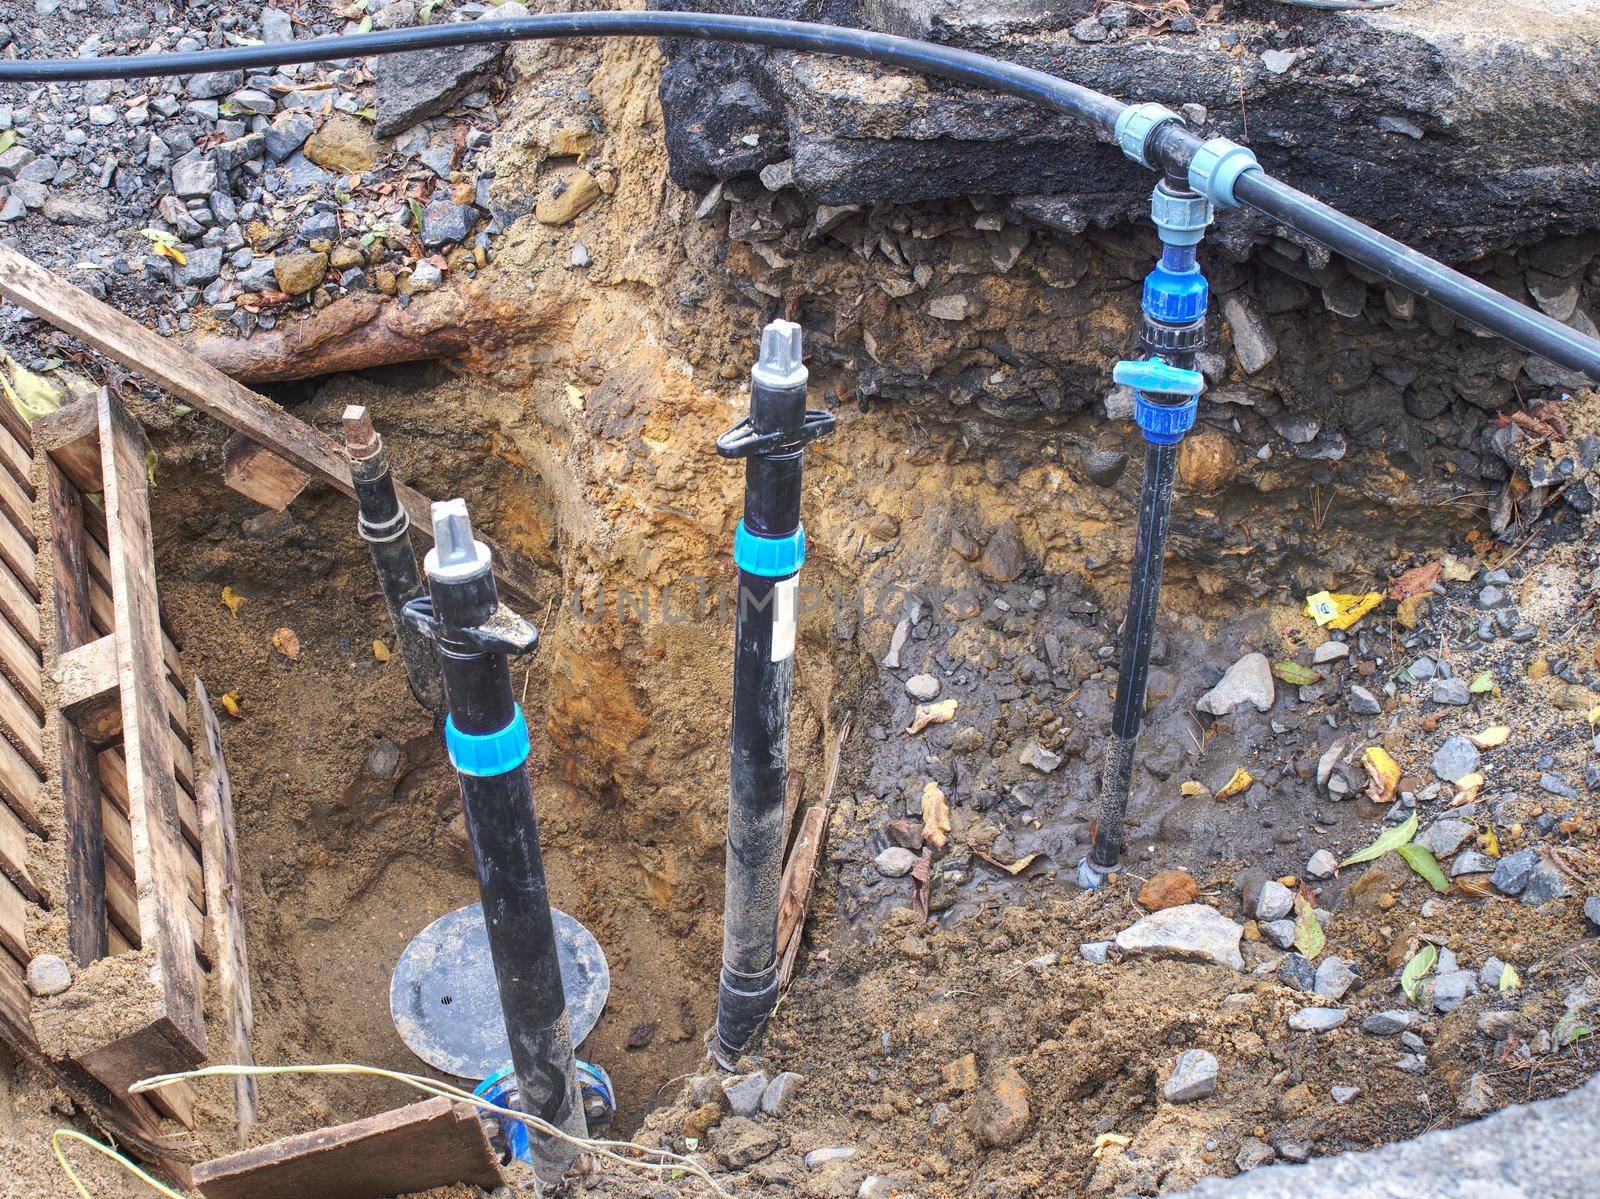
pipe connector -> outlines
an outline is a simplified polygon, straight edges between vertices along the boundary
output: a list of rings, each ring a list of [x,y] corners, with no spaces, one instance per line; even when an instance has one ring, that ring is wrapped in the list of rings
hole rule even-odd
[[[1075,876],[1075,881],[1080,888],[1086,890],[1098,889],[1106,883],[1115,868],[1100,868],[1087,856],[1081,860],[1076,869]]]
[[[1152,191],[1151,204],[1151,219],[1156,224],[1162,244],[1176,246],[1194,246],[1202,240],[1205,230],[1214,220],[1214,209],[1211,202],[1204,194],[1178,195],[1168,190],[1164,184],[1158,183]]]
[[[1261,169],[1253,151],[1226,138],[1217,137],[1205,142],[1196,150],[1189,167],[1189,181],[1194,190],[1209,198],[1215,205],[1234,208],[1239,203],[1234,196],[1234,186],[1240,176],[1247,171]]]
[[[424,570],[431,581],[457,584],[469,582],[489,573],[493,565],[490,550],[484,543],[475,539],[465,500],[458,498],[433,503],[431,508],[435,544],[425,557]]]
[[[758,363],[752,368],[753,382],[772,388],[786,390],[804,386],[808,379],[808,372],[802,361],[802,327],[797,323],[776,318],[763,329]]]
[[[1117,119],[1115,126],[1115,137],[1125,156],[1146,168],[1156,169],[1146,156],[1146,147],[1151,134],[1161,125],[1171,121],[1182,122],[1182,118],[1175,112],[1158,103],[1146,102],[1126,108]]]

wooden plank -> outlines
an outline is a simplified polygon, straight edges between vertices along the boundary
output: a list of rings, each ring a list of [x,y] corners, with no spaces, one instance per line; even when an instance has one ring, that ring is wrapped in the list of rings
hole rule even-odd
[[[35,445],[47,453],[82,494],[97,494],[103,489],[98,441],[98,409],[94,398],[85,398],[66,405],[54,412],[38,418],[33,422],[32,429]]]
[[[48,832],[38,812],[39,801],[44,792],[43,776],[21,756],[10,740],[0,736],[0,797],[31,831],[42,837],[48,837]]]
[[[17,422],[22,425],[21,430],[13,431],[9,421],[0,421],[6,427],[0,433],[0,461],[25,489],[31,492],[32,488],[30,481],[32,453],[31,443],[28,434],[28,426],[17,417]]]
[[[118,748],[113,747],[99,753],[98,762],[102,783],[108,793],[114,796],[125,813],[129,810],[129,796],[125,763]],[[198,849],[201,839],[198,811],[194,800],[180,788],[178,795],[180,823],[186,839]]]
[[[30,1054],[37,1051],[38,1045],[31,1021],[31,1003],[26,987],[24,966],[6,953],[0,951],[0,1041],[8,1045],[18,1054]]]
[[[0,561],[0,612],[34,649],[40,648],[42,642],[37,603],[27,589],[18,579],[10,567]]]
[[[312,476],[353,497],[354,491],[347,458],[341,445],[192,354],[186,352],[8,246],[0,245],[0,295],[23,307],[262,446]],[[496,560],[496,574],[501,583],[530,597],[537,592],[535,572],[489,543]],[[415,529],[430,538],[432,527],[430,500],[413,489],[398,483],[395,490]]]
[[[0,806],[0,873],[9,879],[29,902],[48,907],[45,894],[35,881],[28,868],[28,845],[23,823],[8,807]]]
[[[115,621],[109,586],[109,561],[104,547],[94,537],[88,514],[99,511],[91,505],[84,505],[85,524],[91,534],[86,541],[86,558],[89,564],[91,616],[97,631],[110,632]],[[163,632],[163,656],[169,671],[181,678],[182,664],[178,656],[178,647],[164,627]]]
[[[181,1082],[143,1095],[161,1113],[179,1122],[191,1130],[195,1128],[194,1106],[195,1093],[187,1082]],[[128,1072],[136,1063],[126,1056],[107,1057],[93,1074],[112,1094],[125,1101],[133,1101],[139,1097],[129,1095],[128,1089],[130,1085],[146,1076]]]
[[[81,966],[105,956],[109,948],[105,899],[104,852],[99,769],[91,739],[65,711],[56,715],[60,770],[59,781],[67,839],[67,895],[70,949]],[[95,642],[89,603],[82,494],[47,452],[41,455],[52,550],[52,566],[48,603],[55,613],[56,636],[53,665],[59,673],[61,658],[95,645],[112,649],[111,676],[115,679],[114,644],[103,638]],[[120,703],[112,706],[120,722]],[[105,706],[92,715],[105,716]]]
[[[215,946],[215,979],[231,1024],[233,1064],[252,1065],[253,1008],[242,904],[242,884],[235,836],[231,784],[224,758],[220,725],[201,678],[195,677],[192,689],[199,711],[199,784],[196,797],[202,824],[207,912]],[[241,1077],[234,1079],[238,1143],[241,1150],[247,1147],[258,1115],[255,1079]]]
[[[31,703],[37,695],[39,710],[43,712],[43,701],[41,659],[39,648],[29,643],[9,619],[0,619],[0,667],[16,680]],[[0,565],[0,573],[9,573],[4,567]]]
[[[0,672],[0,727],[14,742],[36,772],[42,772],[43,756],[43,729],[41,719],[4,674]]]
[[[75,646],[60,653],[51,672],[55,685],[57,708],[97,749],[108,745],[120,735],[122,722],[119,683],[118,651],[115,636],[107,635]]]
[[[282,511],[302,492],[312,479],[309,474],[242,434],[236,432],[224,445],[224,481],[231,488],[267,507]]]
[[[165,700],[165,680],[145,468],[146,443],[143,431],[104,390],[98,400],[108,546],[123,713],[123,756],[127,771],[140,926],[147,947],[154,945],[151,976],[171,1036],[147,1046],[151,1058],[170,1050],[169,1068],[180,1068],[205,1058],[206,1038],[198,965],[186,916],[188,900],[183,877],[184,846],[173,757],[175,739],[169,734]]]
[[[21,538],[32,548],[37,549],[38,539],[33,530],[33,498],[9,471],[0,470],[0,519],[12,524]],[[0,429],[0,439],[7,439],[8,435]]]
[[[37,598],[38,590],[35,580],[35,550],[18,528],[7,519],[0,518],[0,561],[8,565],[30,596]],[[0,473],[0,478],[7,477]]]
[[[135,868],[132,847],[131,826],[126,815],[109,795],[105,794],[101,798],[106,860],[114,862],[130,879],[134,877]],[[203,946],[205,887],[201,862],[196,852],[191,849],[185,853],[185,878],[188,888],[190,910],[188,915],[191,925],[198,926],[197,945]],[[130,925],[137,930],[137,920]]]
[[[777,944],[779,961],[779,986],[785,988],[793,971],[813,890],[819,857],[825,841],[831,805],[818,804],[807,809],[801,826],[801,830],[786,864],[780,884]]]
[[[196,1165],[192,1181],[206,1199],[374,1199],[425,1191],[462,1181],[491,1191],[504,1181],[481,1124],[471,1108],[439,1097],[342,1125],[310,1132]]]
[[[27,901],[11,881],[0,874],[0,947],[7,950],[20,961],[27,962],[32,956],[27,939],[26,924]]]

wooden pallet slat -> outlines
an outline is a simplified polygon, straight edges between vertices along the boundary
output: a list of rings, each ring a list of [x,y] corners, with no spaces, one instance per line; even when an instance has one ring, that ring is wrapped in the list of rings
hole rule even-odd
[[[141,935],[155,948],[150,977],[159,997],[165,1037],[146,1039],[137,1050],[140,1069],[154,1065],[179,1069],[205,1058],[206,1040],[198,964],[187,917],[188,899],[183,873],[184,839],[180,822],[173,739],[168,730],[161,626],[156,597],[153,544],[145,469],[146,441],[140,428],[108,393],[99,395],[99,431],[123,721],[123,759],[126,764]]]

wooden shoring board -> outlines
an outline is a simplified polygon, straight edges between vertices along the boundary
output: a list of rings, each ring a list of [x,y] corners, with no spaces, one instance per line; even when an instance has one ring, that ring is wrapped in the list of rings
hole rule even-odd
[[[257,393],[9,247],[0,245],[0,294],[253,441],[276,456],[353,498],[354,490],[347,457],[342,446]],[[537,594],[537,577],[520,559],[506,554],[485,539],[494,553],[497,577],[504,586],[531,598]],[[429,498],[399,483],[395,490],[415,529],[431,539],[432,524]]]
[[[294,1136],[196,1165],[192,1183],[206,1199],[378,1199],[424,1191],[463,1181],[491,1191],[504,1181],[479,1119],[471,1108],[439,1097],[349,1123]]]
[[[140,929],[146,950],[153,948],[150,976],[159,1000],[159,1036],[124,1038],[139,1041],[121,1060],[137,1060],[137,1068],[154,1072],[182,1070],[205,1059],[206,1041],[199,966],[187,917],[188,898],[183,863],[186,847],[180,821],[173,737],[169,734],[165,698],[165,678],[145,466],[147,443],[139,426],[107,391],[98,396],[100,441],[110,570],[123,714],[123,758],[126,765]]]
[[[199,710],[199,727],[197,804],[200,812],[205,860],[206,904],[215,950],[214,976],[232,1031],[232,1065],[252,1065],[253,1009],[242,903],[242,883],[235,836],[231,784],[224,758],[220,725],[201,678],[195,677],[191,690]],[[234,1081],[238,1143],[241,1149],[247,1148],[256,1121],[257,1099],[255,1078],[239,1076]]]
[[[9,1046],[14,1053],[23,1054],[37,1050],[37,1041],[31,1021],[31,1004],[26,986],[24,966],[8,953],[0,949],[0,1042]]]

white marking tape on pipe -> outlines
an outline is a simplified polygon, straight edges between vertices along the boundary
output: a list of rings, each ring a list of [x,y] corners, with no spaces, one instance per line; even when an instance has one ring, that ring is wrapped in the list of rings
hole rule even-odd
[[[793,656],[796,646],[798,591],[798,574],[775,583],[773,594],[774,609],[771,651],[771,661],[775,663],[783,661]]]

